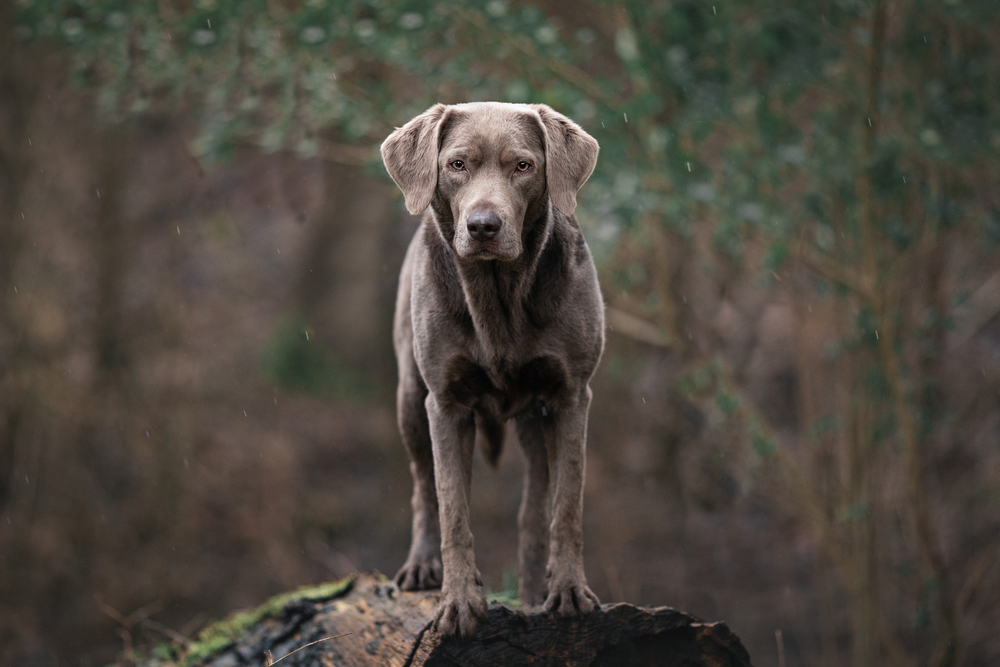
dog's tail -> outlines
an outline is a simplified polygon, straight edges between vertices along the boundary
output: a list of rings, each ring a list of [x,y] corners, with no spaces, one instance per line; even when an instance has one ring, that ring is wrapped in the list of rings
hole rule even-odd
[[[482,451],[488,462],[493,468],[497,467],[499,457],[502,451],[504,438],[504,424],[491,415],[485,415],[477,413],[477,429],[481,436],[481,443]]]

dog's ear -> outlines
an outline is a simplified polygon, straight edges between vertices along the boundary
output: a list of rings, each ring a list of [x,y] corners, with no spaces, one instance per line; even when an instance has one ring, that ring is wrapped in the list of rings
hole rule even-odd
[[[545,166],[547,185],[552,202],[564,215],[572,215],[576,207],[576,194],[590,176],[596,165],[599,148],[598,142],[573,121],[545,105],[532,105],[539,115],[545,137]]]
[[[439,129],[447,109],[445,104],[437,104],[393,132],[382,144],[380,150],[383,161],[390,175],[403,193],[407,210],[413,214],[421,213],[431,202],[437,183],[437,165]]]

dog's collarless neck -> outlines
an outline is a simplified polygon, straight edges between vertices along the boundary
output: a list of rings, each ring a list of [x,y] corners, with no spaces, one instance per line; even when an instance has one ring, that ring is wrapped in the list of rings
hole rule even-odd
[[[539,289],[537,282],[540,277],[539,267],[553,233],[555,218],[551,211],[547,212],[526,229],[526,233],[522,236],[523,250],[518,258],[512,261],[460,259],[453,251],[449,253],[456,266],[457,274],[474,327],[488,357],[496,357],[499,363],[499,351],[507,349],[511,340],[522,339],[523,330],[533,325],[533,317],[526,307],[531,295]]]

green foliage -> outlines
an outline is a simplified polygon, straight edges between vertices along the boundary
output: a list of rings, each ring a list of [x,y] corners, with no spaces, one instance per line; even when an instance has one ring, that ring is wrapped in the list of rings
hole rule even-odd
[[[843,523],[854,522],[866,519],[870,514],[869,504],[864,501],[859,501],[850,505],[843,506],[838,509],[836,516],[837,522]]]
[[[819,440],[829,433],[838,431],[842,427],[841,420],[838,416],[832,415],[828,415],[815,420],[809,428],[808,433],[809,437],[814,440]]]
[[[602,43],[599,30],[584,26],[571,33],[535,6],[513,6],[503,0],[469,3],[428,0],[307,0],[295,6],[263,0],[143,0],[18,0],[16,16],[21,38],[59,41],[71,51],[76,80],[95,90],[102,114],[108,120],[177,106],[192,110],[201,122],[192,150],[206,161],[228,158],[235,143],[251,141],[267,150],[290,149],[309,156],[329,149],[329,141],[361,145],[375,162],[373,149],[390,129],[437,101],[454,102],[488,98],[549,103],[583,123],[602,143],[602,157],[580,211],[584,222],[602,220],[599,245],[650,214],[686,235],[694,218],[715,221],[717,247],[735,257],[746,241],[761,237],[771,246],[766,269],[773,270],[785,260],[787,240],[818,225],[841,230],[856,227],[857,182],[867,172],[883,201],[910,187],[929,198],[926,174],[935,162],[954,165],[994,152],[1000,143],[1000,116],[989,112],[998,87],[990,66],[997,58],[989,27],[998,25],[995,2],[921,3],[900,17],[900,35],[884,58],[893,84],[881,87],[874,120],[865,115],[866,56],[872,40],[869,2],[748,2],[735,5],[635,0],[618,4],[620,25],[611,44]],[[879,229],[900,250],[912,243],[916,232],[908,214],[886,212]],[[856,253],[856,237],[816,233],[814,251],[824,254]],[[956,208],[950,218],[991,229],[994,212]],[[877,133],[868,165],[857,161],[866,134]],[[787,196],[789,183],[810,194],[797,200]],[[947,25],[963,31],[961,43],[949,42]]]
[[[210,625],[200,632],[196,641],[189,646],[183,655],[179,664],[183,666],[195,665],[228,646],[249,628],[266,618],[276,616],[288,603],[300,600],[307,600],[319,602],[339,597],[349,592],[354,580],[349,577],[338,581],[330,582],[311,587],[303,587],[291,592],[275,596],[257,608],[236,613],[225,619]]]
[[[723,414],[727,415],[736,411],[740,406],[740,401],[738,396],[724,392],[719,392],[715,398],[716,404]]]
[[[768,436],[762,433],[754,433],[751,437],[751,444],[755,453],[761,458],[765,459],[773,455],[778,449],[777,444],[773,437]]]
[[[262,351],[259,364],[264,375],[283,387],[295,391],[323,396],[332,396],[352,400],[365,400],[374,393],[374,387],[365,375],[344,363],[329,346],[325,345],[312,334],[308,325],[300,315],[293,314],[281,322]]]

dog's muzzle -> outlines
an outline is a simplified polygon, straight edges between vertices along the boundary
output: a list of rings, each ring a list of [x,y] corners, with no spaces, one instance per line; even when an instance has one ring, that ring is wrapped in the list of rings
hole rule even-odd
[[[474,241],[481,242],[486,242],[494,239],[499,232],[502,226],[502,222],[499,216],[492,211],[476,211],[469,215],[466,225],[470,236]]]

